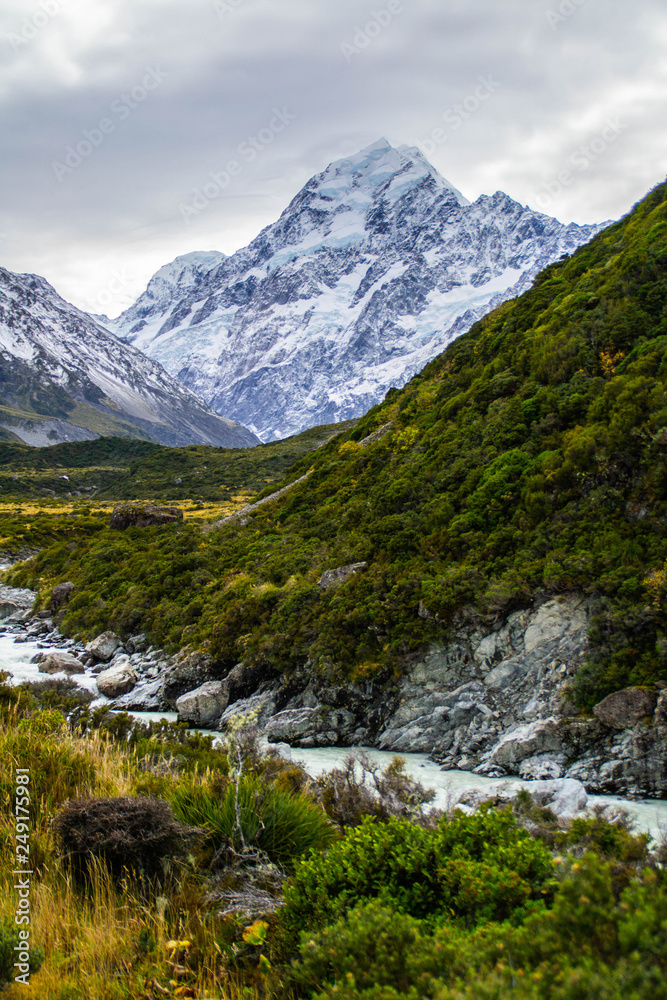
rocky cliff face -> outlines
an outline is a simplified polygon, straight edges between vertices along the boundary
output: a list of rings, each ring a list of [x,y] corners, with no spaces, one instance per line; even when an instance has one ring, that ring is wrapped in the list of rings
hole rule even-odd
[[[219,416],[165,372],[160,365],[118,339],[84,313],[63,300],[45,280],[37,275],[15,274],[0,268],[0,437],[33,445],[49,445],[60,441],[89,440],[105,434],[144,438],[167,445],[202,443],[227,447],[245,447],[258,443],[257,438],[243,426]]]
[[[337,688],[312,676],[306,665],[300,674],[262,681],[256,672],[243,683],[244,669],[238,666],[229,678],[212,682],[208,663],[203,687],[195,686],[197,671],[187,677],[195,694],[174,687],[171,701],[189,721],[217,728],[244,714],[256,720],[270,740],[304,747],[364,744],[398,752],[427,752],[447,768],[458,768],[492,776],[516,775],[526,779],[577,778],[592,792],[663,797],[667,794],[667,689],[657,692],[632,689],[610,696],[588,716],[579,715],[568,698],[571,682],[586,654],[589,605],[583,596],[569,595],[511,615],[502,626],[492,631],[463,630],[447,645],[433,647],[422,661],[414,665],[399,683],[366,683]]]
[[[567,225],[524,207],[500,191],[470,203],[424,159],[419,150],[379,141],[354,156],[335,162],[307,183],[277,220],[246,247],[228,258],[208,253],[185,255],[160,270],[134,305],[111,324],[109,328],[154,359],[219,412],[241,421],[265,440],[284,437],[316,425],[360,416],[383,398],[391,386],[400,387],[482,315],[501,302],[524,291],[543,267],[588,241],[602,226]]]

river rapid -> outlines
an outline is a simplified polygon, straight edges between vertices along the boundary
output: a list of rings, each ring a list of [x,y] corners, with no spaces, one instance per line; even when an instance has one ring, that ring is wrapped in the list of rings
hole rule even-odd
[[[425,787],[435,791],[434,807],[445,809],[450,805],[455,793],[464,788],[488,787],[502,783],[505,779],[494,779],[463,770],[443,770],[423,753],[400,754],[405,761],[406,772]],[[71,648],[71,641],[50,635],[44,640],[15,641],[25,637],[8,623],[0,623],[0,628],[12,629],[0,635],[0,669],[8,672],[14,684],[44,680],[46,675],[40,673],[37,664],[31,662],[37,653],[48,653],[65,645]],[[588,795],[588,808],[599,806],[625,809],[633,817],[638,831],[648,831],[655,840],[667,835],[667,801],[650,799],[630,800],[614,796]],[[309,749],[293,748],[288,752],[293,760],[302,764],[308,773],[315,777],[342,764],[354,749],[330,747]],[[84,674],[74,675],[72,679],[95,696],[94,706],[108,703],[108,699],[99,695],[94,675],[88,668]],[[372,760],[383,766],[394,757],[393,753],[372,748],[358,748],[364,750]],[[155,719],[177,720],[176,712],[131,712],[136,718],[146,720]],[[49,675],[63,679],[65,674]],[[520,780],[511,778],[521,784]]]

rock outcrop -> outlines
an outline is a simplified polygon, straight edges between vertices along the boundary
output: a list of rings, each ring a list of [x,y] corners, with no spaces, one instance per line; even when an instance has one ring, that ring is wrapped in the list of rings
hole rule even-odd
[[[75,588],[74,582],[66,581],[56,585],[51,592],[49,606],[52,613],[57,612],[64,605],[68,603]]]
[[[131,527],[137,527],[160,526],[170,524],[177,524],[183,521],[183,512],[180,508],[173,506],[164,506],[148,504],[122,504],[113,509],[110,521],[109,527],[118,530],[124,530]]]
[[[317,585],[320,589],[327,590],[334,588],[344,583],[358,572],[367,568],[367,562],[357,562],[325,571],[317,581]]]
[[[183,721],[199,727],[209,727],[218,722],[228,703],[229,697],[228,687],[221,681],[208,681],[199,687],[180,696],[176,702],[176,708],[178,712],[179,721]]]
[[[657,698],[655,692],[642,688],[635,687],[612,693],[592,708],[594,716],[604,724],[614,729],[625,730],[639,723],[642,719],[652,716],[655,710]]]
[[[340,687],[314,674],[308,663],[291,674],[276,677],[237,666],[216,690],[219,699],[209,712],[212,717],[227,697],[228,701],[213,727],[222,729],[244,716],[252,718],[271,742],[283,742],[302,747],[370,745],[399,753],[426,752],[446,768],[469,770],[492,777],[518,776],[527,781],[551,782],[563,779],[581,782],[589,792],[663,796],[667,793],[667,693],[634,688],[614,694],[599,704],[593,716],[579,713],[570,700],[573,679],[586,657],[590,601],[572,593],[514,613],[495,629],[462,628],[445,644],[435,645],[397,681],[389,675]],[[198,688],[215,679],[209,660],[204,669],[196,654],[190,654],[166,673],[164,690],[167,703],[190,690],[192,698],[179,704],[199,704]]]

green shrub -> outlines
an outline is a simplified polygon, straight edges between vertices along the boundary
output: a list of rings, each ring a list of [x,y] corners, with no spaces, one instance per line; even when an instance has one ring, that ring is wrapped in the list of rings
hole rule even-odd
[[[19,927],[11,917],[0,918],[0,990],[3,984],[11,983],[19,972],[14,965],[18,960],[17,948],[24,943],[19,934]],[[30,968],[30,974],[37,972],[43,963],[44,959],[44,954],[43,950],[34,946],[31,941],[29,964]]]
[[[298,960],[293,967],[293,980],[299,989],[315,995],[338,996],[342,987],[359,991],[380,987],[392,987],[402,995],[419,980],[425,978],[440,963],[440,955],[434,955],[431,937],[422,935],[420,922],[374,901],[354,908],[344,917],[315,934],[304,930],[301,935]]]
[[[335,837],[335,831],[322,810],[305,796],[285,790],[252,775],[242,775],[237,790],[235,782],[231,782],[224,788],[209,787],[193,782],[180,782],[169,794],[169,800],[178,819],[185,823],[192,823],[207,829],[205,845],[216,854],[228,847],[238,854],[249,848],[257,848],[267,854],[272,861],[284,865],[290,865],[311,850],[327,847]]]
[[[444,818],[435,830],[424,829],[403,819],[392,818],[381,824],[368,817],[325,854],[315,854],[300,864],[285,890],[285,907],[279,918],[285,933],[296,938],[303,925],[318,929],[337,919],[361,902],[377,900],[392,908],[432,924],[450,917],[469,927],[483,920],[502,920],[531,901],[546,899],[551,891],[552,860],[547,848],[516,826],[510,812],[500,811],[458,817],[450,823]]]

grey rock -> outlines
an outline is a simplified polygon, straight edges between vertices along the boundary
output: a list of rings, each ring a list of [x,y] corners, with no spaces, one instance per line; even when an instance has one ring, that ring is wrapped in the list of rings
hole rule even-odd
[[[204,653],[187,649],[179,651],[164,671],[164,696],[166,704],[175,708],[177,699],[181,695],[198,687],[210,680],[217,679],[212,676],[212,666],[210,657]]]
[[[528,792],[537,805],[550,808],[555,815],[562,818],[571,818],[586,808],[588,797],[585,787],[581,782],[573,779],[563,778],[552,780],[525,782],[505,782],[495,785],[464,789],[457,795],[456,802],[474,809],[486,802],[504,803],[513,801],[522,789]]]
[[[110,529],[123,530],[132,527],[141,527],[175,525],[183,521],[183,510],[174,506],[164,506],[149,504],[128,504],[120,505],[113,509],[109,525]]]
[[[176,700],[176,707],[180,721],[184,721],[199,727],[210,727],[218,721],[227,706],[229,697],[227,685],[220,681],[209,681],[193,690],[185,693]]]
[[[340,585],[345,582],[358,572],[367,568],[367,562],[359,562],[335,568],[324,572],[317,581],[317,586],[324,590],[328,590]]]
[[[85,672],[85,668],[83,664],[77,657],[65,652],[59,652],[44,657],[39,664],[39,672],[50,674],[57,673],[63,671],[69,674],[80,674]]]
[[[653,715],[658,698],[654,692],[638,687],[633,687],[614,692],[593,707],[593,713],[595,717],[605,724],[616,729],[623,729],[633,726],[646,717]]]
[[[56,612],[64,605],[68,603],[75,588],[74,582],[68,581],[57,584],[51,592],[49,606],[52,613]]]
[[[0,603],[0,619],[14,619],[18,616],[20,616],[24,613],[25,609],[15,602],[7,600],[2,600]]]
[[[125,646],[129,654],[145,652],[148,647],[148,641],[145,633],[139,633],[139,634],[132,636],[126,641]]]
[[[97,660],[104,662],[108,662],[121,644],[120,638],[113,631],[107,631],[102,633],[86,645],[86,652]]]
[[[271,691],[266,691],[249,697],[238,699],[224,711],[219,721],[220,728],[224,729],[230,726],[234,727],[244,724],[258,726],[262,732],[264,721],[275,713],[275,701]]]
[[[512,769],[525,760],[547,751],[561,752],[562,740],[559,721],[556,717],[543,720],[538,720],[511,729],[496,742],[491,753],[488,758],[488,763]]]
[[[156,711],[162,709],[162,681],[158,679],[149,682],[139,683],[129,692],[114,699],[114,708],[123,711]]]
[[[139,678],[137,673],[128,661],[111,666],[99,673],[97,677],[97,686],[100,693],[108,698],[113,699],[130,691],[135,687]]]
[[[562,778],[567,764],[567,757],[562,753],[555,754],[540,754],[524,759],[517,770],[523,780],[549,780]]]

